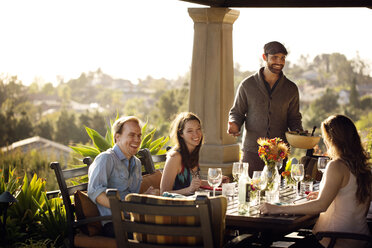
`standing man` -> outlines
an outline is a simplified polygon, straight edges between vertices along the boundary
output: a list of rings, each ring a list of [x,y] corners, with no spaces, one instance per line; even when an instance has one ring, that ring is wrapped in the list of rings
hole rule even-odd
[[[130,193],[138,193],[140,189],[142,178],[141,163],[139,159],[135,156],[140,147],[141,141],[141,130],[139,118],[132,116],[118,118],[113,125],[114,138],[115,144],[113,148],[99,154],[89,168],[88,175],[89,180],[88,185],[88,195],[91,200],[96,203],[101,216],[106,216],[111,215],[109,200],[106,194],[106,189],[111,188],[116,188],[120,194],[120,198],[124,200],[125,196]],[[103,232],[105,236],[114,237],[113,223],[110,221],[102,222],[103,226]],[[153,194],[159,194],[151,187],[144,193]]]
[[[239,136],[241,127],[245,122],[245,131],[243,139],[243,156],[242,160],[249,163],[249,175],[252,176],[254,170],[262,170],[264,166],[264,162],[258,157],[258,149],[257,138],[264,137],[270,138],[279,137],[286,141],[285,137],[285,133],[288,129],[293,130],[303,130],[301,121],[302,117],[299,111],[299,92],[296,84],[285,77],[282,71],[285,64],[285,60],[288,53],[285,47],[279,42],[274,41],[265,44],[262,58],[267,64],[253,75],[243,80],[240,84],[237,91],[234,102],[229,114],[228,128],[227,132],[234,136]]]

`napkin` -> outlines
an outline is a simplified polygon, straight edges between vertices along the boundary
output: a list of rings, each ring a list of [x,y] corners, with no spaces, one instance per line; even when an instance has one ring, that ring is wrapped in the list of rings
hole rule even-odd
[[[213,187],[206,185],[204,185],[199,187],[202,189],[213,190]],[[222,191],[222,187],[218,187],[217,186],[216,191]]]

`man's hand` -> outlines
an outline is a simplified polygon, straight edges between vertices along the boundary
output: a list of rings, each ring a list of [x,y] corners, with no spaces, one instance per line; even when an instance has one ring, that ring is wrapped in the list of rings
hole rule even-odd
[[[235,137],[238,136],[240,136],[240,131],[238,125],[234,122],[228,122],[228,128],[227,133]]]
[[[150,186],[144,193],[145,194],[151,195],[155,195],[159,196],[160,194],[160,193],[159,189],[156,189],[152,187],[154,186]]]

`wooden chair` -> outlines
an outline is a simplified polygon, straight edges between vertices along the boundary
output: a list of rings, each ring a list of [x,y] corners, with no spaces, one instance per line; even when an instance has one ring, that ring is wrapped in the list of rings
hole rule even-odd
[[[347,239],[354,240],[367,241],[369,245],[368,247],[372,247],[372,237],[367,235],[351,233],[341,232],[319,232],[315,234],[315,235],[318,240],[320,240],[323,238],[329,238],[331,239],[329,245],[328,244],[327,248],[333,248],[336,243],[337,239]]]
[[[76,185],[70,186],[67,185],[67,181],[76,178],[87,175],[89,167],[92,162],[91,157],[85,157],[82,162],[87,166],[73,169],[63,170],[58,162],[54,162],[49,165],[54,170],[57,180],[59,186],[59,190],[51,191],[47,192],[48,198],[56,197],[60,194],[63,200],[66,212],[68,227],[68,238],[70,247],[116,247],[115,239],[99,235],[102,227],[99,221],[107,220],[111,220],[111,216],[100,216],[97,208],[83,192],[87,192],[87,183],[81,183]],[[160,162],[165,161],[167,155],[152,155],[148,149],[143,149],[139,151],[140,157],[142,156],[141,161],[146,170],[146,174],[153,174],[152,178],[157,178],[160,176],[155,172],[154,162]],[[76,207],[76,204],[71,201],[71,195],[78,199],[78,203],[83,206]]]
[[[106,193],[110,201],[117,245],[118,248],[125,247],[146,247],[150,248],[169,247],[222,247],[225,233],[223,212],[226,213],[226,199],[221,196],[214,199],[209,199],[205,196],[198,196],[196,200],[186,199],[178,199],[135,194],[131,194],[126,197],[126,201],[121,201],[117,196],[117,190],[113,189],[108,189]],[[252,235],[244,234],[233,239],[226,243],[224,247],[245,247],[252,242]],[[135,239],[128,239],[128,234],[133,234]],[[126,215],[130,213],[130,218]]]
[[[203,199],[199,198],[196,200],[194,205],[161,205],[137,203],[138,202],[120,201],[117,197],[117,190],[113,189],[108,189],[106,192],[109,198],[112,211],[117,247],[167,247],[161,244],[155,244],[141,243],[128,239],[128,233],[140,233],[153,235],[178,236],[200,236],[203,241],[203,246],[192,246],[195,247],[214,247],[209,209],[205,195]],[[193,226],[174,224],[165,225],[152,223],[138,222],[121,217],[125,212],[134,214],[144,215],[167,216],[179,216],[200,218],[200,224]]]
[[[87,183],[82,183],[71,186],[68,187],[67,180],[76,178],[87,175],[89,166],[91,163],[91,158],[84,158],[83,162],[87,165],[82,167],[73,169],[63,170],[58,162],[53,162],[49,165],[54,171],[55,173],[66,211],[68,230],[69,247],[116,247],[115,239],[99,235],[99,229],[101,225],[100,221],[105,220],[111,220],[111,216],[100,216],[97,208],[93,202],[84,194],[79,194],[79,201],[84,206],[76,207],[76,194],[75,197],[75,201],[73,204],[70,197],[78,192],[83,192],[87,190]],[[84,212],[81,212],[79,217],[78,209]],[[83,232],[84,228],[88,233]],[[96,232],[96,236],[92,234]],[[94,215],[91,217],[87,215]]]

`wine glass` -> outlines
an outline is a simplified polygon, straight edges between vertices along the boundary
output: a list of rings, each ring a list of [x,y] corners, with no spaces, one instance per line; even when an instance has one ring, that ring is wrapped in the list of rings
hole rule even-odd
[[[208,171],[208,183],[212,188],[213,186],[213,196],[215,196],[215,191],[216,187],[217,187],[221,184],[222,180],[222,172],[221,168],[209,168]]]
[[[322,172],[324,174],[327,164],[330,159],[327,157],[319,157],[318,159],[317,166],[318,170]]]
[[[255,188],[256,190],[257,188],[257,205],[261,205],[260,204],[261,190],[265,189],[267,184],[267,179],[263,172],[262,171],[253,171],[252,179],[252,183]]]
[[[291,171],[291,176],[296,182],[296,192],[297,196],[299,196],[298,183],[303,180],[304,176],[304,165],[302,164],[292,164]]]
[[[243,171],[243,163],[241,162],[234,162],[233,164],[232,171],[232,175],[235,182],[238,182],[239,181],[239,177]]]

